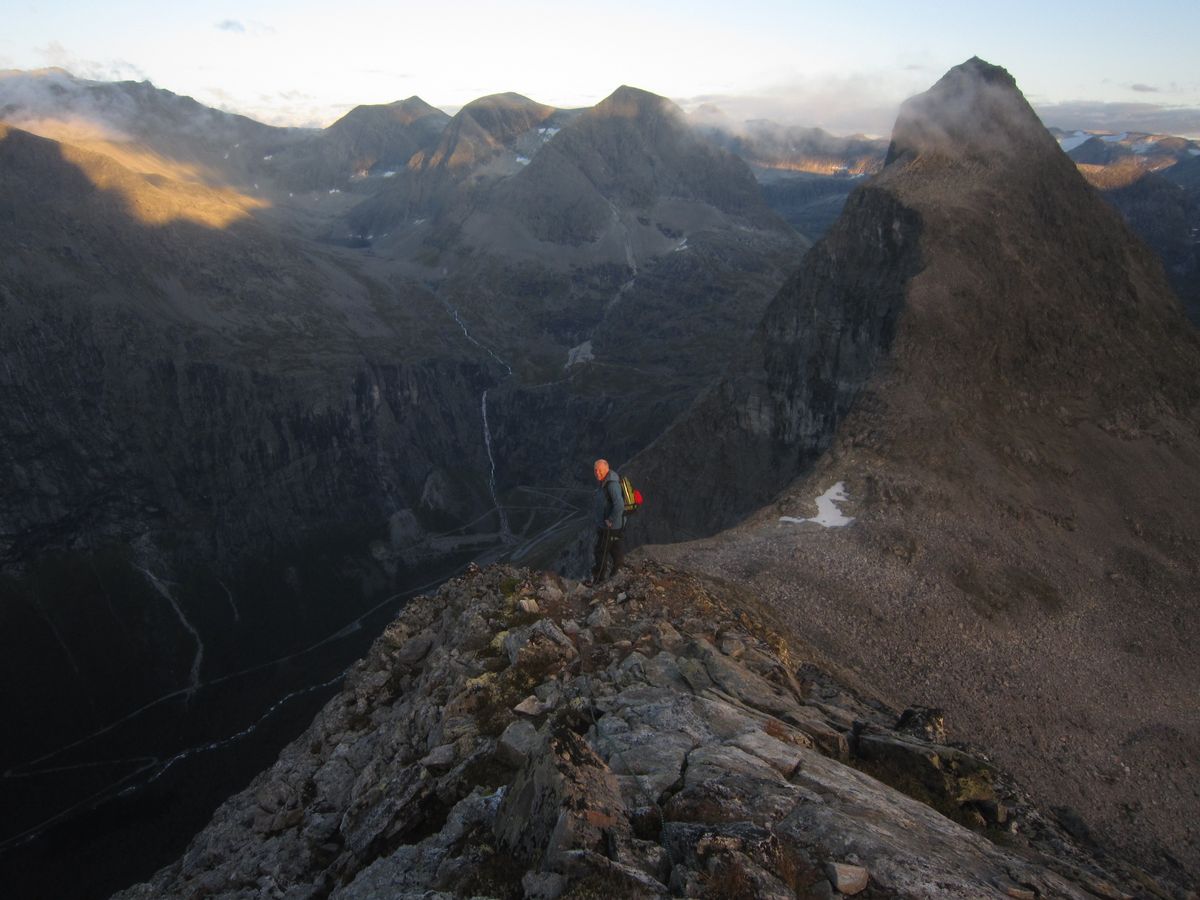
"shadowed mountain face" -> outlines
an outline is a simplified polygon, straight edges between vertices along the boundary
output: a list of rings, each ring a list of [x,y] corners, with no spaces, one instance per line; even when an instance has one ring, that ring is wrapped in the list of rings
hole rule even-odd
[[[1188,159],[1155,171],[1127,158],[1108,165],[1078,164],[1083,175],[1122,216],[1131,227],[1161,259],[1168,278],[1193,324],[1200,325],[1200,180],[1192,173],[1200,173],[1200,160]]]
[[[1129,225],[1161,259],[1168,278],[1193,323],[1200,325],[1200,177],[1200,142],[1172,136],[1128,132],[1117,134],[1066,133],[1052,128],[1063,149],[1075,161],[1086,179],[1116,208]]]
[[[901,109],[885,169],[852,197],[841,220],[771,304],[758,334],[758,363],[710,393],[632,468],[671,521],[641,523],[655,540],[712,531],[734,520],[794,474],[804,475],[739,528],[706,541],[654,553],[728,577],[744,578],[800,623],[821,622],[822,638],[838,660],[863,672],[900,702],[924,702],[958,711],[960,735],[983,741],[1050,803],[1093,825],[1093,836],[1186,881],[1200,864],[1200,839],[1188,810],[1200,785],[1200,734],[1192,699],[1200,682],[1196,646],[1200,478],[1200,338],[1183,316],[1157,261],[1087,184],[1036,118],[1006,72],[973,59]],[[855,523],[841,531],[779,522],[779,515],[812,516],[812,499],[837,481],[847,488]]]
[[[262,658],[355,617],[370,596],[402,587],[415,564],[403,548],[437,527],[467,520],[486,504],[486,456],[479,433],[478,393],[489,378],[485,367],[431,320],[444,313],[418,289],[390,287],[349,270],[335,257],[314,255],[256,223],[229,192],[152,182],[102,157],[0,127],[0,180],[7,211],[0,219],[0,343],[5,358],[0,442],[7,478],[0,522],[6,677],[31,689],[6,698],[5,718],[21,739],[6,746],[6,765],[92,729],[179,684],[194,685],[246,654]],[[303,558],[317,552],[338,572],[331,581]],[[338,608],[323,594],[337,583],[344,594]],[[437,497],[422,492],[427,481],[449,484]],[[389,520],[402,531],[389,540]],[[169,603],[160,585],[173,585]]]

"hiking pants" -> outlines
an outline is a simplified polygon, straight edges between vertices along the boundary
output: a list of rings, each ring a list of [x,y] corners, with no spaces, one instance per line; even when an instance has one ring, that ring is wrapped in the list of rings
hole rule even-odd
[[[595,549],[595,561],[592,573],[594,581],[602,581],[614,574],[623,562],[623,529],[598,528]]]

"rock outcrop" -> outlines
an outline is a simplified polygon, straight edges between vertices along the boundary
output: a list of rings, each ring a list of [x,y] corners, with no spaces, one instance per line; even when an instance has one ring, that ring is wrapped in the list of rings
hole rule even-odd
[[[1128,897],[1141,873],[1127,864],[1100,861],[1038,810],[979,752],[942,743],[937,714],[912,712],[898,725],[895,712],[849,688],[820,667],[812,650],[776,631],[769,613],[750,595],[658,565],[642,564],[595,591],[539,572],[500,567],[474,571],[407,605],[304,735],[283,751],[277,764],[222,806],[180,860],[119,898],[331,898],[674,896],[779,898],[854,895],[873,897]]]

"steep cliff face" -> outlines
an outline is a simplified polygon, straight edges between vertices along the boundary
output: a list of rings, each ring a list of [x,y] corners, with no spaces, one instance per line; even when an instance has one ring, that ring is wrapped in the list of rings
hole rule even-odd
[[[1158,261],[1087,184],[1039,123],[1007,72],[973,59],[901,109],[887,166],[863,191],[881,193],[916,222],[916,268],[903,286],[891,340],[822,454],[805,472],[812,453],[805,426],[835,406],[827,396],[799,394],[788,414],[798,440],[789,446],[756,421],[779,428],[772,414],[751,418],[775,385],[805,385],[806,358],[755,371],[750,392],[727,384],[725,405],[710,397],[703,420],[721,422],[762,459],[779,446],[779,469],[803,475],[735,530],[695,545],[655,549],[662,559],[749,581],[796,622],[818,622],[830,652],[902,701],[957,708],[961,723],[1029,782],[1047,803],[1082,814],[1097,837],[1188,881],[1200,864],[1200,844],[1188,810],[1199,784],[1193,757],[1200,740],[1190,698],[1200,683],[1196,639],[1200,466],[1200,341],[1170,290]],[[721,497],[720,482],[740,479],[739,456],[703,455],[703,430],[693,423],[685,441],[662,439],[673,463],[647,455],[645,470],[668,500],[689,503],[664,534],[733,514],[739,493],[709,515],[689,495]],[[841,482],[854,524],[829,531],[810,521],[815,497]],[[782,296],[770,309],[763,346],[782,323],[811,321],[812,304],[782,316]],[[818,297],[826,284],[859,283],[840,269],[844,254],[831,254],[831,273],[807,289]],[[860,233],[868,246],[890,230],[884,218]],[[680,445],[693,448],[685,466],[674,463]],[[823,342],[836,347],[849,316]],[[883,293],[878,315],[892,307]]]
[[[4,716],[18,735],[3,751],[6,765],[24,760],[99,728],[154,698],[335,631],[381,594],[399,589],[432,562],[458,557],[429,543],[428,534],[472,519],[491,506],[478,395],[494,377],[455,337],[455,325],[426,293],[347,274],[335,257],[316,257],[248,219],[248,201],[234,192],[154,181],[102,157],[6,128],[0,131],[0,177],[6,210],[0,226],[0,351],[0,455],[6,474],[0,513],[5,678],[29,687],[6,695]]]
[[[836,428],[890,346],[909,282],[920,267],[921,218],[887,192],[868,185],[852,194],[838,223],[804,258],[799,271],[788,279],[768,308],[754,338],[749,364],[706,392],[683,417],[634,463],[633,470],[654,501],[655,514],[636,522],[638,538],[659,541],[696,537],[728,525],[774,496],[828,447]]]
[[[1128,863],[1099,859],[1035,807],[983,754],[961,745],[946,745],[941,711],[911,709],[902,717],[826,672],[812,648],[775,630],[772,615],[747,593],[661,566],[643,564],[601,592],[527,570],[498,567],[469,573],[405,608],[306,732],[242,793],[228,800],[178,861],[117,897],[480,897],[681,896],[781,898],[857,894],[887,897],[1086,897],[1157,885]]]

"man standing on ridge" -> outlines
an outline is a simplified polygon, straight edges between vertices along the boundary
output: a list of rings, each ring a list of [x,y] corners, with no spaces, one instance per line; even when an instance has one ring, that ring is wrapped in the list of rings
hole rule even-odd
[[[620,478],[617,472],[611,469],[607,460],[597,459],[593,468],[595,478],[599,485],[596,504],[596,519],[597,539],[595,549],[595,561],[592,573],[592,583],[599,583],[614,574],[623,562],[623,535],[625,508]],[[611,566],[606,573],[606,563],[611,559]]]

